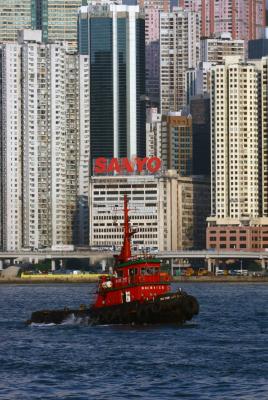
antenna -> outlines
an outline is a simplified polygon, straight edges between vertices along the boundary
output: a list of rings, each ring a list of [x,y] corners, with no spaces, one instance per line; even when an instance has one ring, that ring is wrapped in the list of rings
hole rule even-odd
[[[129,213],[128,204],[128,199],[126,193],[124,196],[124,239],[120,254],[117,258],[119,261],[124,262],[128,261],[131,257],[131,236],[135,234],[137,232],[135,231],[131,231],[130,229],[128,211]]]

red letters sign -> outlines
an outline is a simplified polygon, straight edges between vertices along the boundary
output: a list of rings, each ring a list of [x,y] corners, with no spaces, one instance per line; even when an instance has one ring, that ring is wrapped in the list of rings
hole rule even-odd
[[[115,158],[109,159],[102,157],[98,157],[100,158],[95,159],[94,170],[94,174],[102,174],[115,172],[118,173],[128,173],[141,172],[146,170],[152,173],[156,173],[161,167],[161,160],[157,157],[134,158],[132,161],[127,158]]]

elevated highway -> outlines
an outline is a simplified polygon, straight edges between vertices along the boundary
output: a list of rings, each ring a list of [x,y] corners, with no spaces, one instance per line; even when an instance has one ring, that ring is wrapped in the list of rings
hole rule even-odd
[[[67,251],[52,251],[48,250],[30,251],[18,251],[0,252],[0,270],[3,266],[3,260],[27,260],[38,263],[39,261],[46,260],[52,260],[52,269],[54,269],[56,260],[79,259],[88,259],[93,265],[97,262],[112,260],[115,253],[110,251],[83,250]],[[189,250],[179,250],[175,251],[165,251],[155,252],[150,255],[161,260],[168,260],[172,263],[177,260],[181,260],[185,259],[190,261],[196,259],[203,260],[207,260],[209,271],[213,262],[216,263],[220,260],[228,260],[232,259],[239,260],[248,259],[257,260],[261,260],[262,267],[265,268],[268,263],[268,252],[250,252],[233,250],[235,251],[222,251],[200,250],[191,251]],[[142,254],[141,253],[132,253],[137,256]],[[146,257],[146,253],[141,255]]]
[[[227,251],[193,250],[177,250],[173,251],[162,251],[150,253],[150,256],[161,259],[226,259],[261,259],[263,258],[268,259],[268,252]],[[14,251],[0,252],[0,259],[15,259],[19,258],[32,259],[67,259],[84,259],[95,258],[100,259],[109,258],[113,258],[116,253],[109,251],[96,251],[86,250],[64,251],[24,251]],[[133,256],[138,255],[146,256],[146,253],[137,253],[133,252]]]

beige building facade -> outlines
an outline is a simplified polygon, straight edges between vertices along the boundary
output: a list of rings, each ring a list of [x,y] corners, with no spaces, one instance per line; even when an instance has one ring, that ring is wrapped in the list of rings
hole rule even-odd
[[[212,192],[211,215],[207,220],[208,224],[207,233],[207,248],[228,249],[260,250],[268,247],[267,182],[267,92],[267,74],[268,62],[267,58],[249,63],[244,63],[235,58],[227,58],[224,65],[217,65],[212,68],[211,124],[211,172]]]

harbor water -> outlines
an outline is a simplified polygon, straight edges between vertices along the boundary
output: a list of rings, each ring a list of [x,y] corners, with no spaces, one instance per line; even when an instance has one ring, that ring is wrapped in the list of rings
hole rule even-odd
[[[146,326],[142,327],[112,326],[85,326],[71,320],[61,326],[28,326],[24,323],[30,316],[32,311],[47,308],[77,307],[81,304],[88,304],[94,299],[95,284],[62,284],[0,285],[0,400],[61,399],[85,400],[134,399],[191,399],[200,400],[219,399],[268,400],[268,284],[202,284],[176,284],[172,289],[182,288],[198,298],[200,305],[200,314],[189,323],[182,327],[174,326]]]

